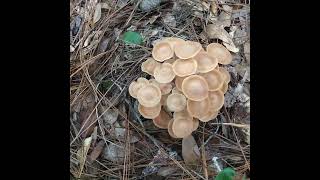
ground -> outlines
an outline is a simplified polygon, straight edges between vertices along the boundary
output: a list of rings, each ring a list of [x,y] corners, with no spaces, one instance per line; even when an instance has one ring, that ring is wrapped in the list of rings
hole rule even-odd
[[[92,1],[70,0],[70,7],[70,118],[70,178],[93,179],[213,179],[221,169],[232,167],[236,172],[236,178],[250,177],[250,33],[250,5],[248,0],[217,0],[213,1],[205,0],[110,0]],[[225,96],[225,103],[217,118],[207,123],[201,122],[198,129],[192,134],[196,141],[201,157],[198,163],[194,165],[186,165],[181,156],[181,139],[174,139],[169,136],[166,130],[155,127],[151,121],[143,118],[137,112],[137,103],[128,93],[128,85],[139,77],[149,77],[146,73],[141,72],[140,64],[151,55],[151,50],[155,42],[164,37],[179,37],[183,39],[200,42],[205,48],[209,43],[216,42],[221,43],[232,52],[233,60],[230,65],[225,66],[232,76],[228,91]],[[123,34],[128,31],[136,31],[142,36],[143,43],[139,45],[132,45],[124,43]]]

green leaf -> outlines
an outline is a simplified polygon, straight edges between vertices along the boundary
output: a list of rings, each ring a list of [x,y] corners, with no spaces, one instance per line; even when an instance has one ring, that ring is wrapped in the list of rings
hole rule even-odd
[[[143,39],[141,35],[139,33],[131,31],[128,31],[124,33],[123,38],[124,42],[128,44],[134,44],[141,45],[143,41]]]
[[[233,176],[234,177],[236,173],[235,172],[232,168],[226,168],[222,170],[215,178],[215,180],[233,180]]]

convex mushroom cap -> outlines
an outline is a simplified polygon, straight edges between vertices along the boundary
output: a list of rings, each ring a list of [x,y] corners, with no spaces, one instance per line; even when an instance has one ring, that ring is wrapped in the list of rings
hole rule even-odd
[[[154,70],[154,76],[157,82],[162,83],[168,83],[172,81],[175,78],[175,74],[172,68],[172,65],[168,63],[162,63],[161,65],[156,67]]]
[[[192,100],[195,101],[201,101],[208,97],[208,93],[209,89],[208,84],[204,78],[198,75],[191,75],[183,80],[182,85],[182,91],[187,98]]]
[[[180,118],[176,119],[174,119],[172,126],[172,128],[173,134],[179,138],[183,138],[189,135],[193,132],[194,125],[192,120],[187,120]]]
[[[177,76],[182,77],[188,76],[196,73],[197,71],[197,61],[191,58],[189,59],[178,59],[173,63],[172,67],[174,72]]]
[[[191,116],[198,118],[200,118],[204,116],[208,113],[209,109],[209,99],[207,98],[201,101],[193,101],[189,99],[188,98],[187,105],[187,109]]]
[[[155,118],[153,120],[154,125],[158,127],[159,128],[163,129],[167,129],[168,127],[169,122],[171,119],[171,118],[168,113],[167,113],[163,110],[161,110],[159,115]]]
[[[158,82],[154,79],[150,79],[149,81],[150,83],[155,85],[159,87],[162,95],[165,95],[170,93],[172,89],[172,87],[171,83],[160,83]]]
[[[211,91],[209,92],[209,96],[208,96],[210,108],[215,111],[219,111],[222,107],[224,103],[224,95],[222,91],[218,90],[219,91]]]
[[[140,88],[137,94],[137,99],[140,104],[146,107],[153,107],[157,105],[160,103],[161,97],[161,93],[160,88],[153,84],[148,84],[144,86],[142,87],[144,88]]]
[[[219,112],[212,109],[210,107],[208,113],[204,116],[199,118],[199,120],[203,122],[207,122],[217,117],[218,113]]]
[[[138,110],[141,115],[145,118],[150,119],[156,118],[160,113],[161,109],[161,105],[160,103],[155,106],[153,107],[145,107],[140,104],[138,106]]]
[[[152,57],[157,61],[162,62],[171,58],[174,56],[174,50],[170,44],[170,43],[163,41],[159,41],[161,42],[156,43],[154,47],[153,48],[152,53]]]
[[[218,59],[218,63],[221,64],[225,65],[230,64],[232,60],[232,56],[230,52],[222,45],[218,43],[212,43],[207,46],[207,51],[210,56]]]
[[[128,90],[131,97],[132,96],[133,98],[137,98],[137,94],[140,89],[146,85],[146,83],[141,82],[133,81],[129,86]]]
[[[201,74],[202,78],[203,76],[204,78],[208,84],[209,90],[210,91],[215,91],[221,88],[223,84],[224,83],[223,78],[219,71],[218,71],[214,69],[212,71],[205,73]]]
[[[141,68],[142,72],[144,72],[148,73],[148,74],[153,76],[154,71],[155,67],[159,66],[161,64],[152,58],[149,58],[141,64]]]
[[[217,58],[211,57],[208,53],[204,51],[205,52],[200,52],[192,59],[195,59],[197,63],[197,72],[201,73],[205,73],[210,71],[214,69],[218,65],[218,61]]]
[[[174,51],[176,56],[181,59],[188,59],[193,57],[197,55],[196,54],[200,52],[202,48],[201,44],[197,42],[189,41],[183,41],[185,42],[180,42],[175,45]]]
[[[183,94],[177,93],[173,93],[169,95],[166,101],[166,104],[169,110],[173,112],[178,112],[184,110],[186,106],[187,102],[186,98]]]

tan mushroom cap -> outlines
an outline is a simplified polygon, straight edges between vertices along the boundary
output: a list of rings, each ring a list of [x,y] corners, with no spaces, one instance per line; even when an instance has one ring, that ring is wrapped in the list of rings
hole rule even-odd
[[[187,77],[182,77],[176,76],[175,78],[175,82],[176,88],[180,91],[182,91],[182,84],[183,80]]]
[[[162,62],[171,58],[174,56],[174,51],[169,42],[161,41],[156,44],[155,45],[152,50],[152,57],[157,61]]]
[[[143,88],[140,88],[137,94],[137,99],[140,104],[146,107],[154,107],[160,103],[161,97],[161,93],[160,88],[153,84],[146,84],[148,85],[144,85]]]
[[[156,118],[160,113],[161,109],[161,105],[160,103],[154,107],[145,107],[140,104],[138,106],[138,110],[141,115],[145,118],[150,119]]]
[[[178,59],[173,63],[172,67],[174,72],[177,76],[182,77],[188,76],[196,73],[197,71],[197,61],[192,58],[188,59]]]
[[[200,75],[206,80],[207,84],[208,82],[209,91],[215,91],[221,88],[224,82],[223,78],[220,72],[214,69],[211,71]]]
[[[163,110],[161,110],[159,115],[155,118],[153,120],[154,125],[158,127],[159,128],[163,129],[167,129],[168,127],[169,122],[172,118],[170,117],[168,113],[167,113]]]
[[[183,119],[179,118],[178,119],[174,119],[172,126],[172,130],[174,135],[179,138],[183,138],[189,135],[193,132],[193,121]]]
[[[175,74],[172,68],[172,65],[168,63],[164,63],[159,66],[157,66],[154,70],[154,76],[156,80],[160,83],[168,83],[172,81],[175,77]]]
[[[191,41],[186,41],[184,42],[180,42],[175,45],[174,51],[176,56],[181,59],[188,59],[193,57],[198,53],[200,52],[202,47],[200,43]]]
[[[155,67],[159,66],[161,64],[155,60],[154,59],[150,57],[151,58],[149,58],[141,64],[141,68],[142,72],[144,72],[148,73],[148,74],[153,76],[154,71]]]
[[[199,126],[199,120],[195,118],[193,118],[192,122],[193,120],[193,131],[197,130],[197,129]]]
[[[216,111],[212,109],[209,109],[208,113],[204,116],[199,118],[199,120],[203,122],[207,122],[217,117],[219,111]]]
[[[223,92],[224,95],[227,91],[228,89],[228,83],[224,82],[222,86],[219,90]]]
[[[172,87],[171,83],[160,83],[158,82],[154,79],[150,79],[149,81],[150,83],[155,85],[159,87],[162,95],[165,95],[170,93],[172,89]]]
[[[220,66],[219,71],[221,74],[223,78],[226,83],[229,83],[231,79],[230,73],[223,67],[221,67]]]
[[[183,43],[186,41],[180,38],[174,37],[168,37],[166,38],[162,41],[167,42],[171,45],[171,47],[173,48],[177,45],[175,44]]]
[[[207,52],[200,52],[192,59],[195,59],[197,63],[197,72],[204,73],[206,73],[214,69],[218,65],[218,61],[217,58],[214,58],[210,56],[209,55]]]
[[[212,43],[207,46],[207,50],[208,54],[214,58],[217,58],[219,64],[223,64],[225,65],[230,64],[232,60],[232,56],[230,52],[222,45],[218,43]]]
[[[139,77],[137,80],[138,84],[139,83],[149,84],[149,82],[146,78],[142,77]]]
[[[209,98],[210,109],[212,109],[214,111],[219,111],[222,107],[224,103],[224,95],[222,91],[218,90],[219,91],[210,91],[209,93],[208,100]]]
[[[179,138],[175,135],[174,134],[172,128],[172,126],[174,119],[171,119],[168,124],[168,131],[169,135],[173,138]]]
[[[204,78],[198,75],[191,75],[183,80],[182,85],[182,91],[185,96],[189,99],[190,99],[194,101],[201,101],[208,97],[208,93],[209,89],[208,84]]]
[[[201,101],[193,101],[189,99],[188,98],[187,105],[187,109],[191,116],[198,118],[200,118],[204,116],[208,113],[209,109],[209,104],[210,106],[209,99],[207,98]]]
[[[187,102],[186,98],[183,94],[173,93],[174,94],[170,94],[167,99],[166,104],[169,110],[173,112],[178,112],[184,110],[186,106]]]
[[[132,96],[133,98],[137,98],[137,94],[140,89],[146,85],[145,83],[139,83],[135,81],[133,81],[129,86],[128,90],[131,97]]]

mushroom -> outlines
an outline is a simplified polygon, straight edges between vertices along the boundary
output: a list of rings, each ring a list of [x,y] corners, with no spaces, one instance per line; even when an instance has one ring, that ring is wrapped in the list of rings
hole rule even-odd
[[[173,138],[179,138],[175,135],[174,134],[172,128],[172,126],[174,119],[171,119],[168,124],[168,131],[169,135]]]
[[[223,67],[221,67],[220,66],[219,71],[223,78],[224,82],[229,83],[231,79],[230,73]]]
[[[142,77],[139,77],[137,80],[138,84],[139,83],[149,84],[149,82],[146,78]]]
[[[191,75],[183,80],[182,85],[182,91],[185,96],[189,99],[190,99],[194,101],[201,101],[208,97],[208,93],[209,89],[208,84],[204,78],[198,75]]]
[[[153,107],[145,107],[140,104],[138,106],[138,110],[141,115],[145,118],[150,119],[156,118],[160,113],[161,109],[161,105],[160,103],[155,106]]]
[[[129,86],[128,90],[131,97],[132,96],[133,98],[137,98],[137,94],[140,89],[146,85],[145,83],[141,83],[141,82],[139,83],[135,81],[133,81]]]
[[[212,109],[210,107],[208,113],[204,116],[199,118],[199,120],[203,122],[207,122],[217,117],[218,113],[219,112]]]
[[[174,93],[169,95],[166,101],[166,104],[169,110],[173,112],[178,112],[183,110],[184,109],[185,109],[187,101],[185,96],[183,94],[175,93]]]
[[[137,94],[137,99],[140,104],[146,107],[153,107],[157,105],[160,103],[161,97],[161,93],[160,88],[153,84],[146,84],[148,85],[144,85],[143,88],[140,88]]]
[[[170,117],[168,113],[167,113],[163,110],[161,110],[159,115],[153,119],[153,121],[154,125],[158,127],[159,128],[163,129],[167,129],[168,127],[169,122],[172,118]]]
[[[193,132],[193,121],[188,120],[181,118],[177,118],[179,119],[174,119],[172,126],[172,130],[174,135],[179,138],[183,138],[188,136],[189,135]]]
[[[193,57],[198,53],[200,52],[202,47],[200,43],[191,41],[183,41],[185,42],[180,42],[175,45],[174,50],[176,56],[181,59],[188,59]]]
[[[209,55],[207,52],[200,52],[193,58],[197,63],[197,72],[202,73],[206,73],[214,69],[218,65],[218,61],[217,58],[214,58],[210,56]]]
[[[224,82],[222,86],[219,90],[221,90],[223,93],[224,94],[227,92],[228,88],[228,83]]]
[[[154,76],[156,80],[160,83],[168,83],[172,81],[175,77],[175,73],[173,72],[172,65],[168,63],[164,63],[159,66],[157,66],[154,70]]]
[[[187,101],[187,109],[191,116],[198,118],[200,118],[204,116],[208,113],[209,109],[209,99],[207,98],[201,101],[193,101],[189,99]]]
[[[221,88],[223,84],[224,83],[223,78],[220,72],[214,69],[211,71],[200,75],[206,80],[207,84],[208,82],[209,91],[215,91]]]
[[[183,159],[186,164],[196,164],[200,159],[200,153],[199,148],[193,136],[191,135],[188,136],[182,139],[182,155]]]
[[[187,77],[182,77],[176,76],[175,79],[175,84],[177,89],[181,91],[182,91],[182,84],[183,80]]]
[[[197,69],[197,63],[194,59],[190,58],[191,59],[178,59],[173,63],[172,67],[174,72],[177,76],[182,77],[188,76],[196,73]]]
[[[162,95],[165,95],[170,93],[172,89],[172,87],[171,83],[160,83],[158,82],[154,79],[150,79],[149,81],[150,83],[155,85],[159,87]]]
[[[214,58],[216,58],[218,59],[218,63],[221,64],[225,65],[230,64],[232,60],[232,56],[230,52],[222,45],[218,43],[212,43],[207,46],[207,50],[208,54]]]
[[[212,109],[214,111],[219,111],[222,107],[224,103],[224,95],[222,91],[218,90],[219,91],[210,91],[209,93],[209,97],[208,95],[210,109]]]
[[[157,61],[162,62],[171,58],[174,56],[174,51],[169,42],[161,41],[156,44],[155,45],[152,50],[152,57]]]
[[[153,76],[154,71],[155,67],[159,66],[161,64],[155,60],[154,59],[150,57],[151,58],[149,58],[141,64],[141,68],[142,72],[145,72],[152,76]]]

